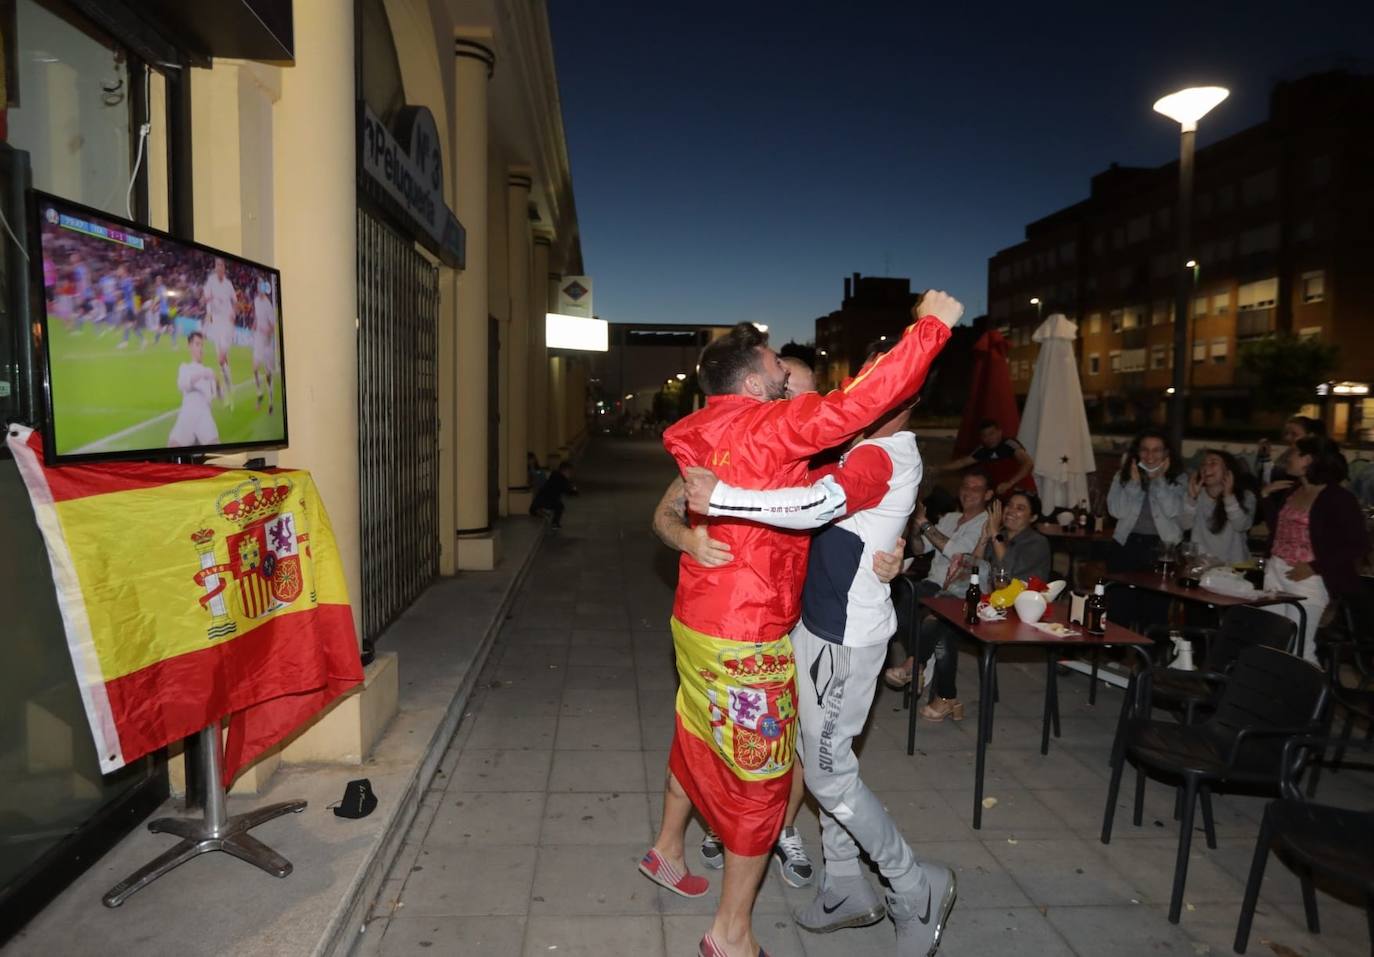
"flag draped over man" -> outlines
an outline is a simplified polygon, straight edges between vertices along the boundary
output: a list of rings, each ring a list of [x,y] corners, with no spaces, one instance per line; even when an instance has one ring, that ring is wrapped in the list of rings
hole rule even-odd
[[[12,426],[8,441],[29,494],[48,552],[67,642],[102,769],[106,773],[229,715],[224,782],[363,678],[341,563],[327,515],[309,472],[294,470],[262,472],[162,463],[115,463],[46,467],[39,434]]]

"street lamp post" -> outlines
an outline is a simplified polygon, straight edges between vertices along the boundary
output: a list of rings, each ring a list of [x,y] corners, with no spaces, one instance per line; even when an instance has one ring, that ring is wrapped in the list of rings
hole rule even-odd
[[[1191,259],[1191,214],[1195,135],[1198,121],[1228,96],[1230,91],[1221,87],[1195,87],[1185,89],[1159,99],[1153,106],[1154,110],[1178,122],[1181,130],[1179,172],[1177,264]],[[1185,266],[1178,271],[1174,323],[1174,348],[1171,399],[1169,409],[1169,434],[1173,448],[1181,455],[1186,403],[1185,388],[1189,356],[1187,349],[1187,334],[1191,293],[1192,266]]]
[[[1028,302],[1036,307],[1037,315],[1037,320],[1041,319],[1043,305],[1042,300],[1038,297],[1032,297]]]

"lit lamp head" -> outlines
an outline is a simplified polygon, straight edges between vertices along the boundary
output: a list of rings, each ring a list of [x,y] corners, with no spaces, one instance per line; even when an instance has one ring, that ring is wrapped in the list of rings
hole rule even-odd
[[[1223,87],[1209,86],[1188,88],[1163,97],[1154,103],[1153,109],[1179,123],[1183,132],[1195,131],[1199,120],[1229,96],[1229,90]]]

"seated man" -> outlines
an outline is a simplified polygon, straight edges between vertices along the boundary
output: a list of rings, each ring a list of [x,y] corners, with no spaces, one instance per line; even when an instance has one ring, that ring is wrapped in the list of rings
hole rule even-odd
[[[911,404],[888,415],[847,451],[837,467],[811,487],[749,492],[719,483],[707,469],[687,470],[688,501],[695,512],[795,529],[824,526],[813,538],[802,597],[801,619],[791,631],[797,664],[799,734],[797,744],[807,786],[820,805],[825,874],[814,902],[794,915],[803,928],[818,933],[873,924],[889,913],[895,922],[898,955],[933,955],[957,895],[955,874],[943,865],[919,862],[880,801],[862,781],[852,743],[865,725],[896,618],[886,583],[871,567],[877,554],[897,542],[912,510],[921,474],[921,462],[914,435],[905,429]],[[886,909],[863,875],[860,848],[875,862],[890,887]]]
[[[1037,490],[1031,475],[1035,462],[1019,441],[1014,438],[1005,437],[1000,426],[994,419],[984,419],[979,426],[979,446],[968,455],[948,462],[940,471],[958,471],[973,467],[981,468],[989,477],[996,495],[1003,496],[1014,488],[1021,488],[1033,492]]]
[[[967,471],[961,481],[958,496],[960,509],[946,513],[935,525],[926,520],[924,503],[916,504],[915,519],[921,543],[920,553],[935,552],[928,574],[916,587],[917,597],[926,597],[941,593],[962,594],[966,589],[975,551],[987,519],[987,507],[993,496],[987,474],[975,468]],[[902,688],[913,679],[917,648],[906,648],[907,657],[902,665],[887,669],[883,679],[892,688]],[[908,614],[917,614],[917,609],[902,608],[902,617]],[[906,636],[909,629],[899,626],[898,635]],[[918,677],[915,691],[920,692],[920,681]]]

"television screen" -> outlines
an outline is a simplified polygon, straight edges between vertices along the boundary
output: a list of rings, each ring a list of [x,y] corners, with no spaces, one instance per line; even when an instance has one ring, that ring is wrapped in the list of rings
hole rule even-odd
[[[280,278],[278,270],[170,236],[165,233],[36,191],[33,205],[41,258],[40,332],[45,362],[46,454],[50,461],[224,452],[286,445],[287,431],[282,353]]]

